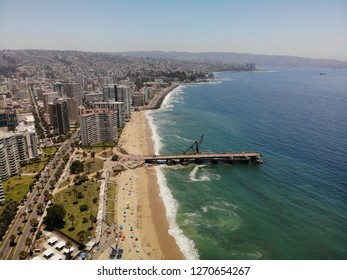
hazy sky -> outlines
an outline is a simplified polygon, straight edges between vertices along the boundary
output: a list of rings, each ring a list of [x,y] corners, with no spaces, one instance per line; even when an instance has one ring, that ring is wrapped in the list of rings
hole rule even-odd
[[[200,52],[209,51],[220,51],[263,54],[290,55],[318,58],[331,58],[347,61],[347,0],[212,0],[208,1],[200,0],[141,0],[57,0],[0,0],[0,49],[66,49],[92,51],[122,51],[143,50],[188,51]]]

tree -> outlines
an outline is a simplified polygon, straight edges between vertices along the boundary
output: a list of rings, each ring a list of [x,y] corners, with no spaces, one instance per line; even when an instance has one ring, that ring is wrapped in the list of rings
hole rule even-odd
[[[113,161],[117,161],[119,157],[118,155],[113,155],[111,160]]]
[[[90,215],[89,218],[89,219],[91,222],[91,229],[93,229],[93,224],[97,221],[95,216],[94,215]]]
[[[17,233],[18,235],[22,234],[23,230],[23,229],[20,225],[17,229]]]
[[[78,160],[74,160],[76,161],[73,161],[70,167],[70,172],[73,174],[77,174],[83,172],[84,168],[84,167],[82,162]]]
[[[45,197],[47,197],[49,193],[48,189],[47,191],[46,189],[43,193]]]
[[[80,206],[80,211],[83,212],[88,210],[88,206],[85,204],[84,204]]]
[[[25,210],[22,214],[23,220],[23,222],[26,222],[27,220],[27,213]]]
[[[47,198],[48,201],[52,202],[53,196],[53,194],[49,193],[46,198]]]
[[[71,241],[68,240],[65,245],[65,249],[66,248],[70,251],[68,251],[66,259],[68,260],[71,259],[71,249],[73,245]]]
[[[28,253],[26,251],[22,250],[21,252],[20,250],[19,256],[19,260],[24,260],[28,258]]]
[[[95,154],[96,154],[94,150],[93,149],[90,153],[92,158],[94,159],[94,163],[95,161]]]
[[[15,241],[16,237],[13,233],[9,238],[10,240],[10,246],[14,246],[15,245]]]
[[[18,207],[18,202],[13,200],[9,200],[5,205],[5,207],[1,210],[0,219],[0,240],[2,240],[2,238],[5,234],[12,221],[16,215]]]
[[[28,248],[31,246],[32,242],[31,238],[29,237],[28,236],[25,240],[25,245],[29,247]]]
[[[40,196],[41,194],[41,188],[39,187],[36,188],[37,192],[37,196]]]
[[[37,213],[38,215],[42,215],[44,210],[44,206],[45,207],[43,203],[39,203],[37,206]]]
[[[34,229],[36,229],[39,223],[37,219],[35,218],[31,218],[29,222],[30,226]]]
[[[81,231],[77,234],[78,238],[79,241],[83,243],[83,242],[86,238],[86,235],[84,230]]]
[[[28,207],[28,212],[31,213],[33,208],[33,204],[29,204]]]
[[[70,228],[74,229],[74,222],[76,218],[75,217],[72,213],[68,218],[71,222],[72,223],[72,227]]]
[[[63,205],[58,204],[54,204],[47,209],[47,214],[44,218],[44,222],[47,226],[47,227],[51,229],[56,228],[63,228],[65,224],[65,223],[64,219],[66,215],[66,211]]]

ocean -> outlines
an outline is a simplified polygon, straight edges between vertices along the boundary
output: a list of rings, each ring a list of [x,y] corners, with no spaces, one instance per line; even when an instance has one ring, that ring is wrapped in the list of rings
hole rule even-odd
[[[157,167],[158,180],[169,220],[170,230],[187,259],[257,259],[290,260],[347,259],[347,70],[306,68],[267,67],[265,72],[217,72],[215,82],[182,85],[167,96],[159,110],[148,111],[146,115],[151,126],[157,154],[183,153],[204,133],[201,152],[225,152],[258,151],[263,155],[264,164],[200,165]]]

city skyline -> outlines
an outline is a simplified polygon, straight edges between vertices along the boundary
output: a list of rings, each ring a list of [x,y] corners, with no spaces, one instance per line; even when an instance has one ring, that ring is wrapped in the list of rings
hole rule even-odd
[[[264,1],[180,1],[79,1],[46,1],[0,0],[0,49],[26,49],[75,50],[100,52],[147,51],[157,50],[165,51],[212,52],[231,52],[276,55],[288,55],[312,58],[323,58],[347,61],[347,39],[345,35],[347,28],[347,2],[342,0],[322,1],[274,1],[270,0]]]

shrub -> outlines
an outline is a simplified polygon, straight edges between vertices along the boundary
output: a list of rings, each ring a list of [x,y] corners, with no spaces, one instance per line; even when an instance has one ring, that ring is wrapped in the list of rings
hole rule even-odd
[[[80,211],[83,212],[88,210],[88,206],[84,204],[85,205],[81,205],[80,207]]]

